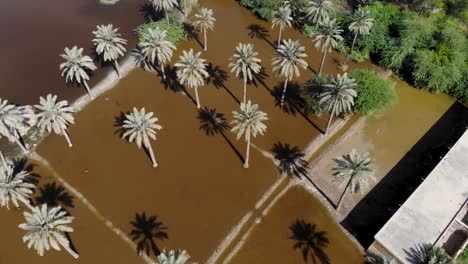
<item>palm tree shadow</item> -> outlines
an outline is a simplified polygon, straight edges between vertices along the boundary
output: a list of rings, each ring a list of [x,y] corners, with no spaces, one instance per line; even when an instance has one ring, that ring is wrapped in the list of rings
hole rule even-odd
[[[262,66],[260,72],[258,73],[253,73],[253,78],[251,82],[249,79],[248,83],[249,85],[252,84],[257,87],[259,83],[263,85],[267,90],[271,92],[271,89],[266,85],[265,80],[266,79],[269,77],[268,73],[266,72],[266,68]]]
[[[156,70],[157,67],[150,61],[145,57],[141,48],[142,47],[137,46],[132,50],[131,55],[134,60],[136,65],[141,68],[148,71]]]
[[[294,251],[300,249],[305,263],[307,263],[309,255],[311,259],[314,264],[318,263],[319,260],[321,264],[329,264],[330,262],[329,258],[323,250],[329,245],[329,241],[326,235],[327,235],[325,231],[318,231],[315,224],[308,223],[303,220],[297,219],[295,223],[294,223],[289,227],[292,233],[292,235],[288,238],[295,240],[295,243],[293,247]]]
[[[126,115],[130,114],[129,112],[123,113],[125,112],[120,112],[119,116],[115,117],[114,122],[114,127],[117,127],[117,129],[114,134],[114,135],[118,135],[122,138],[125,131],[123,127],[124,123],[124,122],[126,119]]]
[[[211,109],[204,107],[199,110],[197,118],[200,120],[200,130],[202,130],[209,136],[221,135],[228,144],[231,147],[242,163],[244,163],[244,159],[241,154],[237,149],[227,137],[224,132],[225,130],[230,128],[230,125],[228,124],[226,119],[222,113],[217,113],[215,109]]]
[[[293,116],[296,116],[296,114],[300,114],[304,119],[316,129],[322,133],[324,133],[308,116],[307,106],[307,102],[303,94],[301,87],[297,82],[293,82],[289,83],[286,92],[283,106],[281,106],[281,97],[283,92],[284,86],[284,82],[282,82],[277,85],[270,91],[275,101],[275,106],[280,108],[286,113]]]
[[[34,168],[38,165],[36,165],[32,163],[28,163],[28,160],[25,158],[19,158],[14,160],[13,161],[13,172],[14,174],[18,174],[19,172],[24,171],[28,173],[28,175],[25,180],[30,183],[36,185],[38,184],[41,177],[40,175],[34,172]]]
[[[199,30],[196,29],[192,24],[184,22],[183,24],[183,28],[187,36],[188,41],[193,39],[196,40],[199,45],[203,48],[203,45],[200,40],[199,35]]]
[[[163,223],[158,221],[156,215],[147,217],[145,212],[140,214],[136,213],[135,219],[129,223],[133,226],[133,230],[129,233],[133,241],[137,241],[137,252],[141,255],[144,251],[148,256],[151,254],[150,251],[157,257],[161,252],[159,248],[155,242],[155,239],[163,240],[166,239],[170,239],[166,231],[167,227],[163,225]]]
[[[290,174],[295,176],[299,178],[308,176],[309,164],[304,158],[305,154],[300,151],[299,147],[295,146],[293,147],[288,144],[283,144],[280,142],[274,144],[272,151],[276,160],[279,162],[277,166],[278,170],[281,174],[291,175]]]
[[[178,81],[177,75],[176,68],[169,65],[165,68],[165,72],[166,78],[161,78],[161,82],[166,90],[170,90],[174,92],[175,93],[180,93],[187,96],[192,102],[196,106],[196,102],[194,98],[188,92],[184,85],[180,84],[179,79]]]
[[[209,75],[209,76],[207,80],[207,84],[213,83],[213,84],[217,89],[221,88],[225,89],[228,94],[239,104],[240,104],[240,102],[234,94],[225,86],[225,82],[228,80],[229,76],[228,74],[221,66],[217,65],[215,66],[210,62],[207,67],[207,71]]]
[[[148,3],[144,3],[140,8],[140,13],[143,17],[146,24],[147,23],[158,21],[164,18],[164,12],[160,11],[157,11],[154,7],[154,6]]]
[[[247,28],[249,31],[248,36],[253,39],[255,38],[264,40],[265,41],[274,49],[276,50],[276,46],[268,39],[269,35],[268,33],[269,31],[265,28],[257,24],[249,24]]]

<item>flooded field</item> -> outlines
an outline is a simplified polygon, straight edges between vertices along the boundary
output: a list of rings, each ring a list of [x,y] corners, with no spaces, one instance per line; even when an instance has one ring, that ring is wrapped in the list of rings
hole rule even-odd
[[[116,5],[110,6],[101,5],[98,0],[82,0],[72,1],[50,0],[20,0],[18,1],[0,1],[0,8],[0,55],[2,59],[0,63],[0,78],[2,82],[0,89],[0,98],[19,104],[26,104],[37,103],[39,97],[51,93],[59,94],[62,98],[73,99],[85,93],[84,87],[67,87],[59,72],[59,64],[63,61],[59,56],[65,47],[79,46],[84,48],[86,54],[91,55],[93,34],[96,25],[112,23],[119,28],[124,38],[129,39],[128,46],[133,48],[137,40],[131,31],[144,20],[139,11],[145,0],[121,0]],[[107,69],[99,68],[91,78],[90,86],[106,75]]]
[[[251,233],[237,255],[232,259],[231,263],[288,263],[292,264],[315,263],[348,263],[359,264],[364,263],[364,258],[360,250],[353,244],[321,203],[301,186],[294,186],[284,194]],[[307,250],[307,260],[304,260],[303,249]],[[307,240],[315,242],[308,245]],[[294,247],[302,242],[302,246]],[[319,262],[327,260],[330,262]]]

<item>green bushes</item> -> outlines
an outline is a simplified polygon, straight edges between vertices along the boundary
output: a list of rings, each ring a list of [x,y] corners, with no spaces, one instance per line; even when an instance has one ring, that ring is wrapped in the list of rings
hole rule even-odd
[[[182,17],[181,19],[180,11],[176,13],[170,13],[169,18],[170,23],[168,24],[166,20],[161,20],[156,22],[146,23],[139,26],[135,29],[135,33],[137,34],[139,41],[142,41],[148,29],[154,29],[158,27],[162,30],[167,30],[167,39],[176,45],[182,40],[186,38],[186,35],[183,26]]]
[[[379,76],[377,72],[370,70],[357,70],[352,72],[350,76],[355,79],[357,84],[354,88],[357,91],[358,95],[356,99],[354,107],[356,112],[364,115],[368,115],[374,112],[387,109],[394,105],[397,100],[397,95],[395,91],[392,87],[390,81],[386,80]]]
[[[261,18],[270,21],[273,19],[273,12],[279,8],[283,3],[283,1],[271,0],[240,0],[241,5],[242,5],[250,9]]]

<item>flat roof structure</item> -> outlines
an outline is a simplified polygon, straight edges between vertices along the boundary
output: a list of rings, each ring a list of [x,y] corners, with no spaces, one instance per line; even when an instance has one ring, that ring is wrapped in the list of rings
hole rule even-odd
[[[461,209],[465,206],[468,195],[468,130],[463,134],[458,141],[418,188],[413,193],[375,236],[376,242],[401,262],[404,263],[411,263],[409,259],[409,252],[424,244],[428,244],[432,245],[436,243]]]

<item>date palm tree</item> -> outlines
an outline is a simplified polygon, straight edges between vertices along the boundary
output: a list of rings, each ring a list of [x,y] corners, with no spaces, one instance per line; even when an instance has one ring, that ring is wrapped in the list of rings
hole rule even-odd
[[[331,52],[334,47],[335,49],[337,42],[343,40],[341,34],[343,30],[340,28],[335,19],[331,20],[327,18],[318,24],[316,29],[313,33],[314,41],[316,42],[315,47],[317,48],[321,48],[322,54],[322,58],[320,66],[319,73],[320,75],[322,72],[324,63],[327,52]]]
[[[345,188],[335,208],[338,209],[345,194],[349,187],[351,193],[363,192],[368,189],[370,179],[374,180],[374,170],[370,166],[372,162],[369,157],[369,153],[365,152],[359,152],[354,149],[350,153],[334,159],[336,164],[333,169],[333,181],[342,181],[343,184],[347,181]]]
[[[348,77],[347,72],[342,75],[338,74],[336,78],[331,78],[330,83],[328,83],[323,86],[323,91],[319,95],[319,104],[323,106],[330,114],[329,120],[326,127],[325,134],[327,134],[333,117],[349,112],[354,104],[354,99],[357,95],[357,92],[353,88],[356,84],[354,79]]]
[[[0,198],[1,206],[9,209],[9,202],[11,201],[15,207],[19,207],[19,201],[25,204],[28,208],[33,209],[29,201],[34,190],[35,185],[26,181],[29,174],[28,172],[23,170],[17,171],[13,168],[13,164],[5,159],[2,153],[0,151],[0,156],[2,161],[2,165],[0,168]]]
[[[281,106],[283,106],[285,94],[286,92],[288,81],[291,81],[294,76],[299,77],[300,75],[300,68],[304,69],[308,67],[307,62],[303,58],[307,57],[307,54],[305,52],[305,47],[301,45],[299,41],[293,41],[291,39],[287,40],[283,40],[283,42],[278,48],[274,56],[272,61],[273,69],[276,73],[276,75],[281,77],[285,79],[283,91],[281,99]]]
[[[334,10],[334,3],[328,0],[311,0],[310,3],[309,7],[306,12],[307,12],[306,16],[310,19],[311,19],[313,23],[320,23],[327,19],[327,21],[330,17],[335,11]]]
[[[177,47],[171,42],[167,40],[167,30],[162,30],[158,27],[154,28],[156,29],[149,28],[147,34],[144,35],[143,41],[139,43],[139,45],[142,51],[143,55],[150,63],[159,65],[164,79],[166,79],[165,69],[164,64],[168,63],[171,59],[173,55],[173,52]]]
[[[291,27],[293,19],[291,15],[291,11],[290,7],[287,5],[279,8],[277,11],[273,12],[274,17],[272,21],[272,29],[276,27],[280,28],[279,29],[278,42],[278,47],[279,47],[281,43],[281,39],[282,31],[287,27]]]
[[[198,92],[198,87],[204,85],[205,79],[209,77],[209,75],[206,69],[207,65],[205,62],[207,60],[200,58],[201,52],[195,54],[191,48],[188,52],[184,50],[182,55],[179,60],[175,65],[178,68],[176,73],[180,83],[183,85],[186,85],[190,88],[195,89],[197,108],[201,108]]]
[[[252,135],[255,138],[258,134],[263,135],[266,130],[267,126],[262,122],[268,120],[267,114],[263,112],[258,110],[258,104],[252,104],[250,100],[246,103],[248,104],[241,103],[240,108],[241,112],[233,111],[233,121],[230,123],[234,125],[230,132],[236,133],[238,141],[244,134],[247,145],[246,156],[244,164],[244,168],[248,168],[249,166],[250,144]]]
[[[72,143],[68,134],[67,129],[69,124],[74,124],[74,119],[73,115],[74,111],[65,100],[57,102],[57,95],[48,94],[45,98],[40,96],[40,104],[34,106],[39,111],[38,118],[39,116],[38,126],[42,131],[47,130],[49,133],[53,131],[54,133],[59,135],[63,135],[67,141],[69,147],[72,147]]]
[[[94,99],[94,97],[90,90],[89,86],[87,82],[89,78],[88,72],[96,70],[97,68],[90,57],[86,55],[83,55],[83,48],[79,48],[75,46],[70,49],[67,46],[64,50],[65,53],[60,55],[66,62],[61,63],[59,67],[62,72],[61,75],[65,77],[65,82],[75,82],[79,84],[83,83],[91,99]]]
[[[195,19],[193,23],[193,25],[196,29],[201,30],[203,31],[204,37],[204,51],[208,50],[207,49],[207,31],[209,30],[213,30],[214,26],[214,23],[216,20],[213,15],[213,9],[201,8],[197,14],[195,14]]]
[[[127,114],[125,115],[125,119],[122,127],[125,132],[123,133],[122,138],[127,138],[130,143],[135,142],[140,149],[143,145],[149,152],[154,167],[158,167],[150,141],[150,139],[156,140],[156,130],[162,129],[161,125],[157,124],[158,119],[157,117],[153,117],[154,113],[149,111],[147,114],[144,107],[140,111],[133,107],[133,113]]]
[[[167,22],[168,26],[169,24],[169,18],[167,12],[171,10],[179,5],[177,0],[151,0],[152,3],[154,7],[157,11],[164,11]]]
[[[119,28],[114,28],[112,24],[106,25],[98,25],[96,31],[92,31],[95,37],[92,41],[95,45],[96,53],[101,56],[102,56],[105,62],[113,62],[117,73],[120,77],[118,58],[123,56],[126,50],[124,46],[128,41],[122,38],[120,33],[118,33]]]
[[[258,52],[254,51],[254,45],[249,43],[250,44],[244,44],[240,43],[236,48],[234,55],[230,59],[229,67],[231,68],[231,72],[235,72],[235,76],[243,78],[244,83],[243,102],[246,103],[247,86],[247,81],[252,81],[254,75],[260,73],[261,69],[261,59],[258,58]]]
[[[184,250],[176,249],[178,250],[173,250],[169,251],[163,250],[159,256],[158,255],[158,260],[160,264],[186,264],[190,263],[188,261],[190,257],[190,255]]]
[[[69,216],[67,212],[63,210],[60,206],[56,207],[48,208],[47,204],[43,204],[42,206],[33,208],[31,213],[27,212],[24,212],[24,216],[27,222],[19,225],[19,228],[27,231],[26,235],[23,237],[23,241],[28,243],[28,248],[34,247],[34,248],[40,256],[43,256],[45,250],[55,249],[55,250],[60,251],[62,247],[71,255],[76,259],[80,256],[70,248],[70,242],[63,233],[69,233],[74,231],[69,225],[73,222],[74,217]]]
[[[15,141],[18,146],[24,151],[22,152],[27,152],[28,150],[25,145],[21,142],[21,136],[19,131],[24,125],[25,117],[20,108],[10,103],[6,100],[0,99],[0,134],[7,138],[11,141]]]
[[[370,16],[370,15],[369,11],[358,8],[354,13],[350,24],[348,28],[350,31],[354,33],[354,36],[352,44],[350,51],[350,53],[352,52],[355,44],[356,39],[359,34],[362,35],[368,35],[373,26],[373,20]]]

